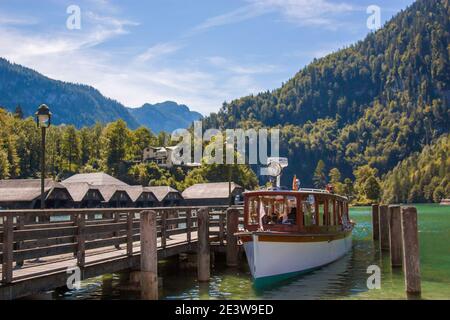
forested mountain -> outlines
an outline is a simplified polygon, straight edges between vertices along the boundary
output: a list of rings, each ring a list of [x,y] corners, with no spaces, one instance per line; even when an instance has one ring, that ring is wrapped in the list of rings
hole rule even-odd
[[[43,103],[49,105],[53,114],[53,122],[56,124],[72,124],[78,127],[94,125],[96,122],[107,123],[119,119],[123,119],[130,127],[135,128],[139,126],[138,122],[132,117],[124,106],[118,102],[105,97],[95,88],[85,85],[68,83],[50,79],[35,71],[16,64],[13,64],[4,59],[0,58],[0,105],[5,107],[12,112],[19,104],[25,116],[29,116],[34,115],[38,106]]]
[[[199,112],[192,111],[185,105],[180,105],[171,101],[166,101],[166,102],[154,104],[145,104],[139,108],[128,108],[129,112],[140,122],[140,124],[152,129],[153,132],[158,133],[162,131],[170,133],[175,130],[181,128],[188,128],[193,122],[202,118],[202,116]]]
[[[397,15],[378,31],[370,34],[362,41],[313,62],[276,90],[246,97],[224,104],[220,111],[204,120],[207,127],[231,128],[236,127],[280,127],[282,131],[281,144],[281,154],[290,157],[290,165],[286,171],[284,184],[288,184],[294,173],[302,177],[305,185],[312,185],[313,172],[319,160],[323,160],[326,172],[335,167],[339,169],[343,178],[354,178],[354,171],[365,164],[377,171],[377,178],[381,178],[401,161],[449,131],[450,72],[449,53],[450,13],[449,0],[419,0]]]
[[[179,128],[188,128],[192,122],[201,118],[201,114],[189,110],[187,106],[177,104],[173,102],[166,102],[153,105],[146,104],[140,108],[135,109],[127,108],[118,102],[104,96],[95,88],[85,85],[68,83],[50,79],[35,71],[19,65],[11,63],[4,59],[0,58],[0,106],[6,107],[10,111],[14,112],[19,105],[24,116],[33,116],[38,106],[43,103],[49,105],[53,114],[53,123],[73,125],[78,128],[85,126],[91,126],[98,122],[105,124],[122,118],[130,128],[134,129],[142,125],[157,133],[163,130],[169,132]]]
[[[432,145],[427,146],[419,153],[415,153],[397,165],[390,173],[386,175],[383,187],[383,198],[388,202],[394,203],[409,202],[437,202],[450,195],[450,135],[445,135]]]

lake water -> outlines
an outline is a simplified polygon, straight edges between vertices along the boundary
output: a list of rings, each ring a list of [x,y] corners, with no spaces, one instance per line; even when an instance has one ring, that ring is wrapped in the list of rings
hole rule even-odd
[[[389,256],[379,252],[371,239],[371,209],[367,207],[351,208],[350,215],[357,224],[353,234],[353,250],[345,258],[309,274],[298,277],[263,290],[254,288],[249,270],[244,258],[239,267],[234,269],[226,268],[223,257],[217,256],[210,283],[200,285],[196,280],[196,268],[185,269],[178,264],[176,259],[160,262],[160,274],[163,278],[163,285],[160,289],[160,299],[406,299],[402,270],[391,270]],[[435,205],[416,205],[419,213],[419,227],[422,285],[422,299],[450,299],[450,207]],[[130,290],[125,287],[123,274],[112,274],[84,281],[80,290],[65,292],[51,292],[52,299],[139,299],[139,292]],[[382,269],[381,289],[369,290],[366,285],[368,276],[367,269],[369,265],[377,265]]]

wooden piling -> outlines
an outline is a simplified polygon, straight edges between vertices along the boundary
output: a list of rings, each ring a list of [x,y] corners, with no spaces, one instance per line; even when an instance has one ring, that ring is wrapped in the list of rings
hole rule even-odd
[[[140,231],[141,253],[140,263],[141,269],[140,279],[141,283],[141,299],[146,300],[158,300],[158,295],[157,256],[157,241],[156,218],[156,212],[154,211],[147,210],[140,213]]]
[[[417,294],[421,292],[420,260],[419,251],[418,226],[417,221],[417,210],[413,207],[401,207],[401,214],[402,235],[403,243],[403,260],[406,291],[412,294]]]
[[[13,215],[8,216],[3,218],[3,247],[2,276],[2,282],[5,284],[11,283],[13,278],[13,242],[14,244],[13,235]]]
[[[378,241],[379,239],[379,205],[377,204],[373,204],[372,207],[372,224],[373,228],[372,231],[373,235],[373,239],[374,241]]]
[[[234,234],[238,231],[239,217],[239,210],[234,208],[228,208],[226,214],[227,218],[226,249],[226,264],[230,267],[234,267],[238,265],[238,239]]]
[[[399,205],[391,205],[388,207],[389,213],[390,222],[389,229],[390,241],[390,245],[391,267],[402,267],[403,251],[401,221],[401,214]]]
[[[197,255],[198,263],[197,261],[198,273],[198,281],[203,282],[209,281],[210,277],[210,256],[209,233],[209,212],[207,208],[203,208],[199,210],[197,215],[198,219],[198,250]]]
[[[380,249],[383,251],[389,251],[390,247],[389,238],[389,215],[388,206],[386,205],[380,205],[379,208],[379,235]]]

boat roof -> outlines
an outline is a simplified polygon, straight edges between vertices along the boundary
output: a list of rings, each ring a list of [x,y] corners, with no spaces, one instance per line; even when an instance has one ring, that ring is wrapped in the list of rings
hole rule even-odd
[[[282,190],[278,189],[270,190],[264,190],[248,191],[244,192],[244,196],[261,196],[268,195],[266,196],[275,195],[289,195],[293,196],[298,195],[322,195],[333,197],[340,198],[341,200],[348,201],[348,198],[344,196],[333,193],[331,193],[325,190],[319,189],[312,189],[302,188],[297,191],[289,190]]]

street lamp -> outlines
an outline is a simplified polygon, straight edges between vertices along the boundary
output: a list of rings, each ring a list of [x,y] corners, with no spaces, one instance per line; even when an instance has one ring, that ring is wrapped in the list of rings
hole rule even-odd
[[[35,115],[38,128],[41,128],[41,160],[40,158],[41,164],[41,209],[45,209],[45,190],[44,186],[45,182],[45,145],[46,129],[50,126],[52,114],[49,109],[47,105],[42,104],[38,109]]]

